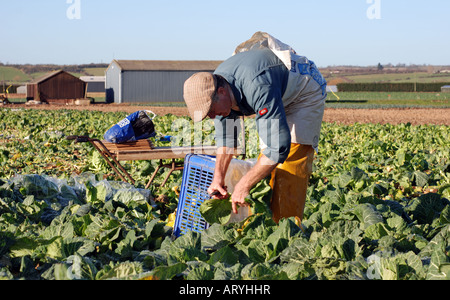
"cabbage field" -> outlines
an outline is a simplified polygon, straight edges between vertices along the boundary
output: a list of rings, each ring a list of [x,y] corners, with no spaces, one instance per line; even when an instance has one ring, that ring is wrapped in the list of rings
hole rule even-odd
[[[86,279],[91,280],[114,279],[181,279],[192,280],[241,279],[338,279],[345,280],[368,279],[450,279],[450,130],[449,126],[403,124],[399,125],[361,124],[345,125],[325,122],[308,192],[304,219],[301,227],[293,217],[274,224],[268,212],[255,214],[243,222],[227,225],[213,224],[200,234],[191,232],[176,239],[172,237],[173,219],[178,200],[182,176],[181,172],[174,172],[165,186],[159,186],[166,174],[161,172],[149,189],[143,188],[159,161],[127,161],[124,166],[137,181],[134,185],[121,182],[89,143],[75,143],[65,138],[70,135],[85,135],[101,139],[106,130],[126,116],[123,112],[108,113],[96,111],[0,109],[0,279]],[[167,115],[154,117],[156,129],[160,135],[177,135],[179,128],[173,125],[179,117]],[[255,158],[258,153],[254,120],[246,119],[248,158]],[[205,120],[203,138],[210,143],[213,129],[210,120]],[[156,139],[156,145],[169,145]]]

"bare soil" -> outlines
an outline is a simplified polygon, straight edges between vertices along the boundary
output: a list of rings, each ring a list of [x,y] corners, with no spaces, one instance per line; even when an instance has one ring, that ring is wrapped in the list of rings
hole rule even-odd
[[[341,124],[366,123],[377,123],[384,124],[388,123],[392,124],[409,123],[413,125],[430,124],[450,126],[450,108],[406,108],[384,109],[338,109],[326,108],[324,115],[324,122],[333,122]],[[47,104],[35,105],[13,104],[11,105],[4,105],[0,107],[50,110],[59,109],[96,110],[108,112],[122,111],[128,113],[132,113],[139,110],[150,110],[159,115],[172,114],[178,116],[187,116],[187,108],[183,107],[165,107],[139,106],[135,106],[127,104],[107,104],[75,105],[65,105]]]

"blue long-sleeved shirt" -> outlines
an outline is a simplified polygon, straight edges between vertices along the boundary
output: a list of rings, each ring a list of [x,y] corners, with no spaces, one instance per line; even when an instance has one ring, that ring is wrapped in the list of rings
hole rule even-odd
[[[226,60],[216,69],[215,74],[223,76],[230,85],[240,111],[232,110],[229,116],[223,117],[219,116],[215,118],[216,138],[216,144],[219,146],[235,147],[239,130],[239,122],[233,122],[243,115],[256,115],[256,121],[259,138],[265,146],[262,153],[274,162],[281,163],[285,161],[289,153],[291,141],[291,137],[282,100],[288,81],[289,71],[280,59],[269,49],[261,49],[238,53]]]

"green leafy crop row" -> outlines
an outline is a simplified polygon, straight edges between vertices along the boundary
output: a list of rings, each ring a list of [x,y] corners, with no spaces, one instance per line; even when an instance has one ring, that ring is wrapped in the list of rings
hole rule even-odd
[[[275,224],[267,213],[257,213],[242,222],[227,225],[213,224],[202,233],[190,232],[176,239],[171,237],[170,216],[176,208],[182,172],[175,172],[164,188],[154,184],[148,191],[142,187],[158,162],[126,162],[125,166],[137,181],[135,186],[118,181],[105,163],[88,144],[76,144],[65,140],[65,136],[76,134],[100,138],[107,129],[124,117],[125,113],[103,113],[80,111],[0,110],[0,254],[0,278],[13,279],[278,279],[450,279],[450,130],[448,126],[359,124],[347,125],[324,123],[319,150],[308,190],[304,219],[301,225],[293,217]],[[177,132],[171,125],[179,118],[169,115],[155,117],[157,132],[173,136]],[[250,119],[246,122],[249,158],[257,156],[257,142],[254,125]],[[205,124],[202,134],[206,140],[211,137],[212,126]],[[161,173],[155,180],[158,184],[166,175]]]

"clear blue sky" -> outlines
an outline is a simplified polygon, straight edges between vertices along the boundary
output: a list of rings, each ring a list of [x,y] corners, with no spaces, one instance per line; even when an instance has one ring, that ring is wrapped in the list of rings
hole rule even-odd
[[[30,64],[48,63],[63,64],[108,63],[113,59],[186,60],[223,60],[229,57],[238,44],[248,39],[255,31],[265,31],[293,47],[297,52],[310,58],[320,67],[335,65],[358,65],[362,66],[391,63],[450,65],[450,0],[294,0],[290,1],[278,0],[229,0],[225,1],[177,0],[120,1],[114,0],[10,0],[1,2],[1,16],[0,31],[2,35],[0,50],[0,62],[14,64]]]

